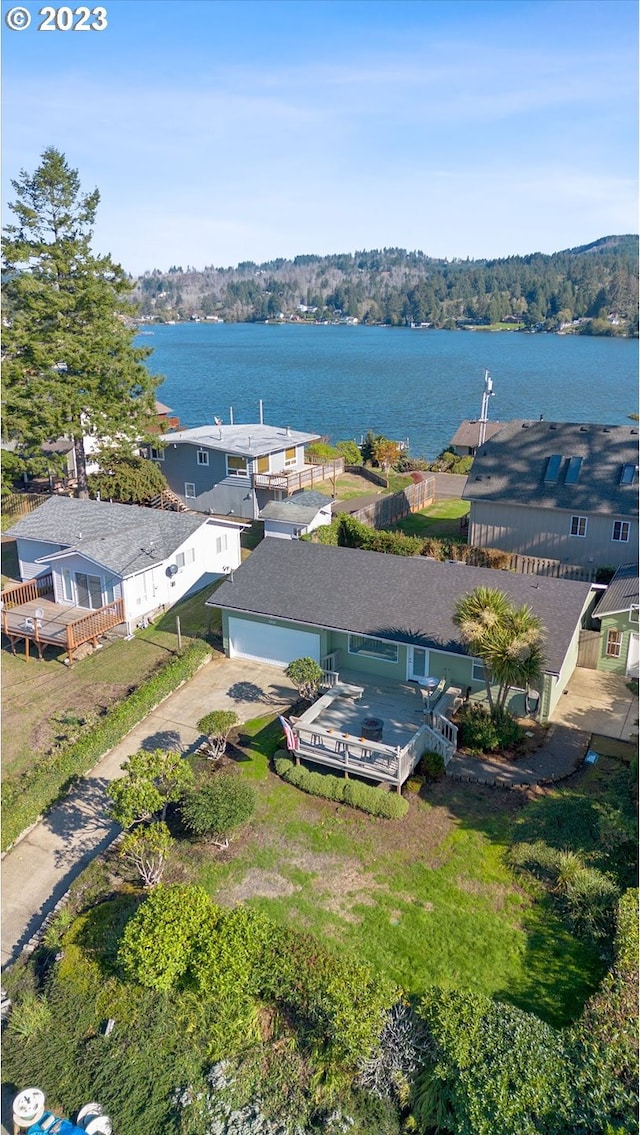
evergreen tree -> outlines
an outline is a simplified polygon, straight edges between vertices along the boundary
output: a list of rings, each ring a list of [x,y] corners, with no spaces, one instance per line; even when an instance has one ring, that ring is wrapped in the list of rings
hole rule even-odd
[[[98,190],[83,195],[77,171],[70,168],[63,154],[54,148],[44,150],[39,168],[31,175],[24,170],[12,184],[17,198],[10,207],[18,221],[6,228],[3,242],[5,323],[3,339],[4,373],[3,439],[15,441],[25,458],[37,454],[42,442],[64,436],[73,440],[78,474],[78,496],[87,496],[86,462],[82,435],[94,434],[123,452],[131,453],[139,440],[145,437],[154,412],[154,396],[158,380],[149,374],[141,361],[152,352],[133,347],[132,307],[128,301],[132,286],[123,269],[108,256],[94,255],[90,244],[99,198]]]

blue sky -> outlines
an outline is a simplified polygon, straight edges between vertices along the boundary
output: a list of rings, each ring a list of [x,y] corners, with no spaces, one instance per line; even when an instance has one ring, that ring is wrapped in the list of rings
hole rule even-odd
[[[3,194],[12,200],[11,180],[22,168],[33,171],[48,144],[61,149],[80,174],[84,189],[100,188],[101,200],[93,247],[110,253],[132,273],[179,264],[229,266],[241,261],[399,245],[440,257],[492,257],[568,248],[612,233],[637,232],[637,4],[629,0],[219,0],[104,0],[109,26],[102,32],[38,31],[40,5],[25,1],[33,22],[23,32],[3,28]],[[15,5],[2,0],[3,18]]]

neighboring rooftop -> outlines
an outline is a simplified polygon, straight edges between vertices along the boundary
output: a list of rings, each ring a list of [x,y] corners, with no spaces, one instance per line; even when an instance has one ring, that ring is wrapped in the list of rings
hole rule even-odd
[[[58,496],[54,496],[19,521],[4,534],[11,537],[40,540],[77,551],[122,576],[128,576],[163,562],[207,520],[201,515],[189,515],[151,508]]]
[[[451,439],[450,446],[454,446],[472,448],[477,448],[479,443],[480,425],[482,424],[477,420],[463,420]],[[504,423],[488,421],[485,424],[485,441],[489,440],[504,427]]]
[[[296,524],[305,524],[310,523],[322,508],[331,509],[332,499],[314,490],[304,490],[295,493],[281,501],[269,501],[260,513],[260,519],[280,520]]]
[[[451,617],[457,600],[479,585],[502,589],[517,605],[529,604],[549,631],[545,646],[547,672],[558,674],[591,588],[588,584],[437,562],[421,557],[412,558],[297,541],[266,539],[256,548],[238,570],[207,601],[207,605],[315,626],[328,628],[467,654]]]
[[[166,444],[179,443],[193,444],[225,452],[233,452],[250,457],[257,457],[297,445],[306,444],[319,439],[320,435],[292,430],[288,427],[279,427],[262,424],[222,425],[213,424],[166,433],[163,440]]]
[[[593,616],[599,618],[608,615],[628,612],[632,606],[639,607],[639,569],[638,564],[622,565],[616,572],[609,585],[594,609]]]
[[[467,500],[485,500],[593,513],[636,516],[638,511],[638,427],[577,423],[517,420],[505,424],[495,436],[478,450],[462,497]]]

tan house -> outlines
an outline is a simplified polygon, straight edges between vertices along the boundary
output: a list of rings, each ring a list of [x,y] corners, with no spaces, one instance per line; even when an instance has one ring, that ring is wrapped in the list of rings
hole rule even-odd
[[[586,567],[617,567],[634,558],[638,543],[638,426],[613,426],[597,424],[515,420],[504,425],[496,435],[478,450],[462,497],[470,502],[469,543]]]

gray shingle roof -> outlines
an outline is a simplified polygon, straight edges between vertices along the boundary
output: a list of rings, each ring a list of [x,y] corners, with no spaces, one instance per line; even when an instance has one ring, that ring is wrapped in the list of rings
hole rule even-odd
[[[619,485],[623,464],[638,464],[638,428],[580,423],[529,422],[518,420],[507,423],[477,454],[462,497],[467,500],[501,501],[524,505],[610,515],[633,516],[638,515],[638,492],[637,475],[633,485]],[[544,483],[548,460],[553,455],[563,455],[557,482]],[[565,484],[568,459],[574,456],[583,458],[576,484]]]
[[[13,537],[40,540],[74,549],[114,572],[125,577],[164,561],[206,521],[202,516],[185,515],[162,510],[59,496],[51,498],[13,526],[6,534]]]
[[[184,443],[202,446],[219,451],[237,453],[251,458],[279,451],[297,445],[309,443],[318,439],[320,435],[302,432],[280,427],[261,424],[243,424],[241,425],[208,425],[166,433],[163,437],[163,443]]]
[[[281,501],[269,501],[260,513],[260,518],[284,521],[296,524],[306,524],[311,522],[321,508],[331,508],[332,499],[318,492],[310,490],[298,492]]]
[[[547,671],[558,673],[591,587],[587,584],[523,575],[414,558],[293,541],[265,539],[239,568],[206,602],[211,606],[399,641],[404,641],[462,654],[466,653],[451,617],[457,600],[480,584],[505,591],[517,604],[529,604],[549,631],[545,647]]]
[[[450,441],[450,446],[474,447],[478,446],[480,426],[480,422],[476,420],[463,420]],[[485,440],[488,440],[503,428],[504,423],[487,421],[486,425]]]
[[[595,618],[599,618],[605,615],[629,611],[632,605],[638,606],[639,600],[639,571],[638,564],[623,565],[617,570],[606,591],[602,596],[593,612]]]

